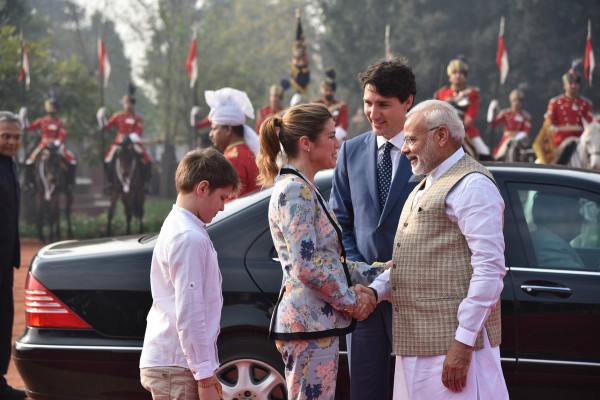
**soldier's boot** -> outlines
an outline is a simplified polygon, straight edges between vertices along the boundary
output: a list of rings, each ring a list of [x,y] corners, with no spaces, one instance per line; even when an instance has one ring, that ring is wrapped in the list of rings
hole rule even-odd
[[[25,172],[24,185],[24,191],[28,192],[34,190],[35,185],[34,168],[34,164],[26,164]]]
[[[148,162],[141,164],[143,165],[142,174],[143,183],[144,191],[147,194],[151,193],[150,192],[150,184],[152,173],[152,162]]]
[[[108,161],[110,162],[104,162],[104,171],[106,180],[105,185],[103,189],[103,193],[106,195],[110,195],[112,192],[113,170],[112,166],[112,162]]]
[[[66,179],[69,190],[73,190],[75,188],[76,178],[76,165],[74,164],[68,163],[67,174],[67,179]]]

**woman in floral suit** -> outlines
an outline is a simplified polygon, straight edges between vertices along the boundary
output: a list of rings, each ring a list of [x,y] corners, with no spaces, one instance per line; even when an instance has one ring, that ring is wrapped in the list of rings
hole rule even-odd
[[[317,104],[303,104],[291,108],[281,117],[275,116],[266,120],[261,127],[259,152],[257,162],[260,171],[259,182],[262,186],[274,185],[269,208],[269,223],[274,244],[281,262],[283,273],[282,287],[271,322],[270,334],[283,358],[289,399],[334,399],[338,367],[339,337],[353,331],[357,319],[365,318],[375,306],[374,300],[361,284],[367,285],[385,269],[386,265],[379,263],[372,265],[346,260],[341,238],[341,230],[332,211],[314,183],[314,175],[321,170],[335,167],[339,145],[335,135],[335,124],[331,114],[324,106]],[[276,162],[282,147],[288,163],[280,170]]]

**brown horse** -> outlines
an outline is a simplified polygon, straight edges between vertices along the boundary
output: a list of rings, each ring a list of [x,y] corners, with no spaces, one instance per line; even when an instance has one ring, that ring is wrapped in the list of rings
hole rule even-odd
[[[36,218],[36,222],[38,233],[38,237],[42,242],[46,242],[46,237],[44,234],[44,224],[47,220],[48,228],[48,241],[53,242],[61,239],[60,224],[60,195],[65,195],[65,215],[67,223],[68,237],[72,238],[71,215],[71,209],[73,201],[73,197],[72,188],[69,182],[68,175],[69,165],[62,155],[62,143],[53,142],[46,145],[36,159],[34,166],[35,176],[34,183],[36,195],[36,203],[37,209]]]
[[[127,135],[118,146],[111,163],[112,172],[111,189],[111,199],[108,214],[108,221],[106,231],[107,236],[111,236],[111,227],[115,209],[117,202],[120,197],[124,207],[126,220],[126,233],[131,235],[131,220],[134,216],[139,222],[139,232],[143,233],[143,218],[145,197],[144,184],[144,166],[141,160],[141,156],[135,147],[135,143]]]

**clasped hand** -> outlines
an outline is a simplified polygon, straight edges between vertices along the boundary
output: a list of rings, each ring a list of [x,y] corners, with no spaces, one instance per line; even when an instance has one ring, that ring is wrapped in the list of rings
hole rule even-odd
[[[375,308],[377,304],[375,296],[372,290],[362,285],[358,284],[350,288],[355,294],[356,298],[356,302],[353,310],[351,314],[354,319],[361,320],[366,319]]]

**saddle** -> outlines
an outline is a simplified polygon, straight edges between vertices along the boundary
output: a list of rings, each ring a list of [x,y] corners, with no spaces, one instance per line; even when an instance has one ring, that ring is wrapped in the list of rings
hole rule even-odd
[[[571,158],[577,147],[578,142],[579,138],[575,137],[571,137],[564,140],[558,148],[557,150],[557,154],[555,158],[552,163],[562,165],[567,165]]]

